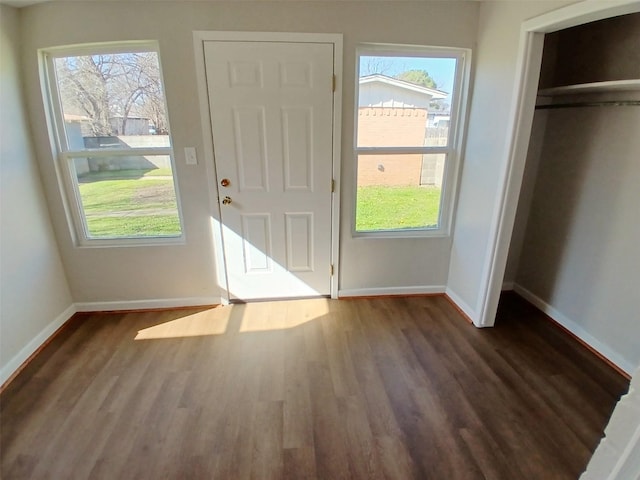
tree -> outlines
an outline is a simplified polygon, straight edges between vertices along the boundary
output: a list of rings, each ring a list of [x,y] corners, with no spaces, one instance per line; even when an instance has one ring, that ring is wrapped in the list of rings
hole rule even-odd
[[[91,119],[90,124],[91,133],[95,136],[106,135],[110,134],[111,129],[109,119],[109,98],[106,79],[109,75],[102,59],[89,57],[64,57],[56,60],[56,68],[61,100],[65,113],[84,114]]]
[[[83,114],[89,118],[89,128],[92,136],[108,136],[113,134],[112,118],[116,117],[122,120],[118,129],[125,133],[127,121],[132,115],[143,116],[150,119],[157,128],[166,132],[167,128],[166,115],[157,54],[153,52],[141,52],[139,53],[111,54],[56,58],[56,70],[63,109],[65,113]]]
[[[362,56],[360,59],[360,76],[367,76],[376,74],[385,75],[396,68],[396,63],[394,59],[389,57],[384,57]]]
[[[395,78],[415,84],[434,89],[438,87],[435,81],[429,74],[426,70],[421,70],[415,69],[402,72],[395,76]]]

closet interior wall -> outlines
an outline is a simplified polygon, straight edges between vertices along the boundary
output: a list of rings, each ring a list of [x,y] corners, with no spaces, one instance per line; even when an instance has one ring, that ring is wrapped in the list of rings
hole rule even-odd
[[[640,315],[637,301],[640,297],[640,106],[635,104],[640,98],[640,12],[586,24],[546,35],[539,86],[538,105],[563,104],[562,108],[536,109],[524,178],[505,277],[505,285],[525,297],[629,374],[640,364]]]

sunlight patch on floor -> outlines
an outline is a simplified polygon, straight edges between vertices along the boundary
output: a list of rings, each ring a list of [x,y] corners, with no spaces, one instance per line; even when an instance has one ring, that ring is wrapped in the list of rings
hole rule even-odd
[[[328,314],[329,310],[329,300],[325,298],[317,299],[291,300],[286,302],[286,313],[283,313],[282,307],[275,308],[280,302],[262,302],[250,303],[242,305],[245,310],[239,332],[252,332],[278,330],[294,328]]]
[[[172,338],[193,337],[224,334],[227,330],[229,318],[232,311],[232,306],[221,307],[223,306],[192,314],[138,331],[135,340],[165,339]]]
[[[293,300],[274,302],[260,302],[222,306],[188,315],[152,326],[138,331],[135,340],[148,340],[193,337],[241,333],[273,331],[294,328],[327,315],[329,311],[329,299],[323,298],[315,299]]]

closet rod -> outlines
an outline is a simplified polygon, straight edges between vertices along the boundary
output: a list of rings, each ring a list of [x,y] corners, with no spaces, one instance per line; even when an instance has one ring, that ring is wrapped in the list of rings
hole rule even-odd
[[[631,100],[627,101],[611,101],[589,102],[579,102],[563,103],[544,105],[536,105],[535,109],[549,109],[572,108],[595,107],[620,106],[640,106],[640,100]]]

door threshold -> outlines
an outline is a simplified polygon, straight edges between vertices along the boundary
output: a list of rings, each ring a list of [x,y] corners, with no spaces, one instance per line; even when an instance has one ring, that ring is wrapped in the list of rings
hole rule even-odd
[[[301,300],[316,299],[331,299],[330,295],[311,295],[309,296],[303,296],[281,297],[268,298],[240,299],[229,299],[229,304],[240,304],[253,303],[264,302],[287,301]]]

